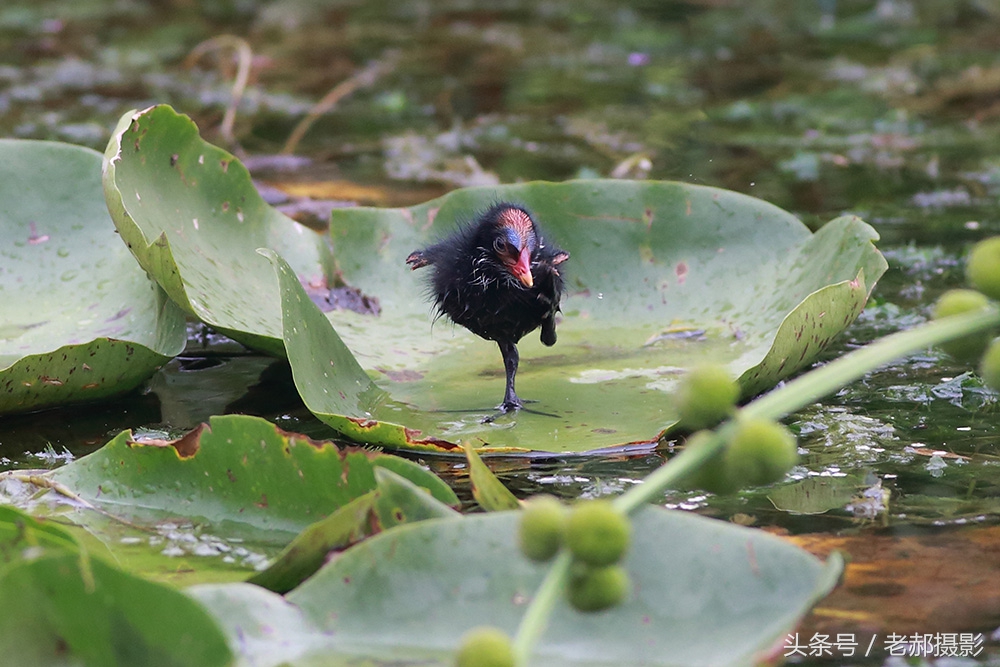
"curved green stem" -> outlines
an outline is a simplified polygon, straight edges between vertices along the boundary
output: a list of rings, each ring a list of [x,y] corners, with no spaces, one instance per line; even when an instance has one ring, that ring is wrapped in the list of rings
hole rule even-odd
[[[563,593],[568,576],[571,562],[571,554],[564,548],[554,561],[521,620],[514,642],[515,665],[523,666],[527,664],[532,650],[548,625],[548,619],[556,602]]]
[[[1000,326],[1000,311],[990,308],[933,321],[880,339],[799,377],[749,403],[739,410],[739,414],[748,417],[779,419],[808,405],[889,362],[939,343]],[[626,513],[631,513],[658,499],[665,489],[672,487],[695,471],[724,447],[735,427],[735,420],[730,420],[711,433],[709,438],[696,448],[686,449],[647,477],[642,484],[634,487],[614,501],[617,508]],[[532,649],[546,628],[549,616],[559,596],[563,594],[569,574],[571,555],[564,549],[555,560],[523,617],[514,642],[517,665],[526,665]]]
[[[914,328],[892,334],[849,353],[821,367],[806,373],[749,403],[738,411],[745,417],[778,419],[798,410],[893,360],[943,342],[995,327],[1000,326],[1000,313],[994,307],[932,321]],[[648,476],[641,485],[635,486],[615,501],[618,508],[625,512],[632,512],[659,497],[662,492],[689,474],[723,447],[732,423],[728,422],[715,431],[711,440],[695,450],[687,450]]]

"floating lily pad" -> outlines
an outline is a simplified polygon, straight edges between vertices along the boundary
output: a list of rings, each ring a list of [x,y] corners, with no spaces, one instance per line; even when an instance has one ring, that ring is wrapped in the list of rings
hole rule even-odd
[[[342,340],[391,397],[372,412],[370,440],[385,423],[406,424],[413,440],[436,438],[449,450],[461,438],[506,451],[582,452],[638,444],[650,447],[677,419],[669,396],[683,370],[706,360],[726,364],[748,395],[764,390],[811,362],[857,315],[887,264],[872,244],[878,234],[856,217],[837,218],[814,235],[792,215],[760,200],[724,190],[666,182],[578,181],[462,190],[410,209],[344,209],[332,213],[331,231],[338,270],[348,283],[380,301],[383,311],[378,316],[339,311],[328,314]],[[560,267],[568,283],[557,345],[545,349],[533,333],[521,342],[520,396],[538,400],[519,413],[483,423],[503,393],[503,369],[497,346],[435,317],[426,299],[426,277],[409,271],[404,257],[452,230],[456,224],[499,198],[529,205],[553,242],[571,252],[571,259]],[[344,418],[322,382],[302,382],[292,358],[299,393],[316,415],[336,427]]]
[[[5,662],[26,667],[72,664],[119,666],[143,665],[164,666],[220,667],[231,664],[232,655],[217,625],[201,606],[178,590],[130,575],[80,551],[70,537],[53,539],[53,528],[42,526],[27,516],[11,516],[12,510],[5,510],[0,517],[0,601],[7,613],[0,615],[0,648],[8,658]]]
[[[227,335],[247,345],[278,355],[283,354],[280,298],[274,274],[266,259],[255,252],[259,248],[272,248],[284,257],[303,280],[319,286],[326,285],[322,264],[326,246],[323,236],[293,221],[266,204],[256,190],[245,167],[231,154],[202,140],[193,121],[163,104],[123,116],[105,153],[104,191],[114,222],[136,259],[181,307]]]
[[[499,512],[462,518],[425,521],[383,533],[348,550],[283,599],[243,585],[204,585],[189,591],[210,609],[231,638],[231,645],[248,663],[260,665],[352,664],[356,661],[428,660],[426,664],[452,664],[452,652],[464,632],[474,625],[491,624],[513,634],[547,568],[528,561],[519,553],[515,537],[519,512]],[[559,602],[531,664],[559,665],[619,665],[624,663],[651,665],[743,665],[757,662],[837,581],[843,562],[835,554],[825,564],[789,543],[764,533],[676,511],[648,508],[635,515],[635,540],[625,563],[634,584],[624,605],[599,614],[582,614]]]
[[[98,451],[51,472],[27,478],[29,482],[51,487],[75,501],[54,510],[64,520],[82,527],[106,546],[127,569],[177,581],[177,574],[192,570],[200,580],[246,578],[248,570],[265,566],[267,560],[303,530],[376,488],[376,468],[383,467],[421,488],[439,504],[456,506],[459,500],[443,481],[416,463],[387,454],[353,447],[344,448],[283,432],[265,420],[241,415],[218,416],[177,441],[136,441],[124,431]],[[413,515],[425,510],[417,503]],[[32,512],[44,512],[34,505]]]
[[[186,341],[183,314],[136,263],[115,232],[100,191],[101,155],[89,149],[53,142],[2,140],[0,144],[0,341],[0,413],[17,412],[70,403],[104,398],[132,390],[183,347]]]
[[[669,396],[683,370],[706,360],[727,364],[749,395],[765,390],[810,362],[857,316],[886,264],[872,244],[877,234],[857,217],[838,218],[814,235],[792,215],[765,202],[733,192],[669,182],[581,181],[464,189],[410,209],[343,209],[332,212],[331,229],[336,273],[362,302],[380,304],[366,313],[338,309],[328,315],[336,330],[325,330],[301,283],[325,288],[323,245],[316,235],[270,209],[257,195],[244,168],[230,155],[202,141],[191,121],[162,106],[123,117],[106,154],[105,192],[116,224],[141,263],[184,308],[235,338],[273,352],[288,352],[299,391],[311,411],[350,439],[389,447],[454,451],[462,439],[503,452],[582,452],[631,446],[650,448],[677,420]],[[434,241],[496,199],[519,201],[533,209],[551,239],[573,255],[561,268],[569,285],[556,347],[544,349],[534,334],[522,341],[519,394],[533,402],[520,412],[484,424],[502,395],[503,369],[496,346],[442,320],[434,327],[423,276],[409,272],[404,260],[411,251]],[[289,264],[276,277],[257,248],[268,249]]]

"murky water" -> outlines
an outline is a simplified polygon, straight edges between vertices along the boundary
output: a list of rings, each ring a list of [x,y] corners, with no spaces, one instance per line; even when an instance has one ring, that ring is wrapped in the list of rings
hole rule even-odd
[[[878,229],[890,267],[867,310],[827,357],[924,320],[936,295],[962,282],[962,257],[970,242],[1000,231],[995,195],[1000,191],[1000,76],[995,57],[1000,8],[995,2],[915,3],[898,1],[858,2],[501,2],[484,9],[463,2],[272,3],[108,3],[84,0],[38,3],[9,0],[0,7],[0,136],[64,140],[102,150],[121,112],[163,101],[192,116],[210,140],[225,141],[218,135],[234,67],[230,59],[206,57],[189,70],[183,60],[198,41],[225,32],[245,36],[255,51],[250,84],[237,113],[232,149],[251,155],[276,154],[311,104],[370,61],[394,62],[372,86],[359,88],[316,122],[295,150],[309,161],[270,161],[256,171],[269,195],[303,217],[346,202],[382,205],[415,203],[462,185],[597,176],[683,180],[725,187],[761,197],[794,212],[813,228],[845,212],[859,215]],[[940,530],[942,526],[997,523],[1000,509],[997,397],[964,368],[929,350],[893,364],[790,418],[804,452],[795,483],[725,499],[671,492],[664,503],[794,533],[889,534]],[[193,326],[189,351],[162,370],[143,391],[110,403],[0,420],[0,463],[4,467],[56,465],[94,450],[122,428],[186,429],[221,411],[262,414],[289,430],[328,436],[297,399],[287,368]],[[519,495],[544,489],[569,497],[618,493],[663,462],[660,454],[631,458],[512,464],[500,476]],[[446,460],[429,462],[461,487],[461,477]],[[335,202],[296,200],[289,192]]]

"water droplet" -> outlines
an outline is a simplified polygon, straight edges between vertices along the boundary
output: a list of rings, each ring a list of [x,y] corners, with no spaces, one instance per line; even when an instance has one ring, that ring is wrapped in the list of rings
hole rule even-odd
[[[69,256],[70,252],[67,248],[63,247],[59,247],[57,251],[57,255],[60,257],[65,257]]]
[[[77,270],[72,270],[72,269],[63,273],[60,277],[61,280],[67,282],[72,280],[76,278],[78,274]]]
[[[598,292],[597,297],[599,300],[603,299],[604,295],[602,294],[604,293]]]

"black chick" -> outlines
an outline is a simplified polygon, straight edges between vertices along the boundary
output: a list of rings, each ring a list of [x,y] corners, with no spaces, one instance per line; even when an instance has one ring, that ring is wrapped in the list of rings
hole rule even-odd
[[[496,203],[471,223],[464,225],[451,236],[436,244],[410,254],[405,261],[414,269],[432,264],[431,288],[439,312],[482,338],[496,342],[502,354],[506,373],[506,387],[503,402],[497,407],[503,413],[520,409],[522,404],[515,391],[515,377],[519,361],[517,341],[540,326],[542,343],[551,347],[556,341],[555,318],[563,291],[563,279],[556,267],[570,257],[568,253],[545,243],[537,225],[527,209],[511,203]]]

